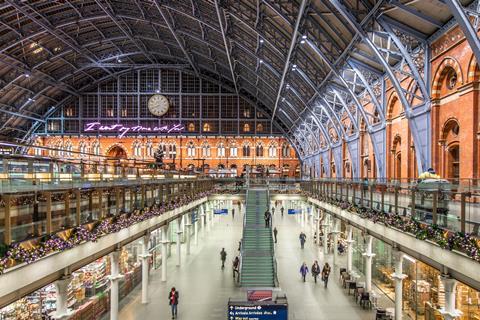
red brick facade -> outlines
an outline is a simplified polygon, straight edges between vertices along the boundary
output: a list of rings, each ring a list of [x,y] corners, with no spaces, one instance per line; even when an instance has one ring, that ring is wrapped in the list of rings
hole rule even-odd
[[[161,144],[165,151],[165,162],[179,169],[183,169],[195,167],[199,168],[204,167],[216,170],[221,167],[233,169],[237,167],[237,174],[242,173],[244,165],[249,165],[253,167],[263,166],[265,170],[268,166],[272,172],[282,172],[283,175],[292,176],[299,174],[299,164],[294,150],[285,139],[277,137],[167,137],[160,138],[154,137],[125,137],[121,138],[113,137],[38,137],[35,144],[65,150],[63,154],[54,150],[41,152],[53,157],[63,157],[66,151],[70,157],[80,157],[72,151],[114,157],[153,161],[153,153]]]

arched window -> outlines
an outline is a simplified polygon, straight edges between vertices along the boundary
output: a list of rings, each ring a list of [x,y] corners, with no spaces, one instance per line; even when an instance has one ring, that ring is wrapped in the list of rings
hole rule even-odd
[[[448,178],[455,179],[459,179],[460,177],[460,152],[459,145],[457,144],[448,148]]]
[[[275,158],[277,155],[277,149],[276,145],[273,144],[269,146],[268,154],[270,158]]]
[[[169,158],[169,154],[168,150],[169,151],[167,147],[164,143],[160,143],[158,149],[162,150],[163,152],[164,157],[165,159]]]
[[[250,157],[250,146],[248,145],[244,145],[243,148],[243,157]]]
[[[233,145],[230,145],[230,151],[229,149],[230,155],[230,157],[237,157],[238,155],[238,150],[236,145],[235,144],[231,144]]]
[[[188,131],[190,132],[194,132],[195,130],[195,124],[192,122],[188,124]]]
[[[135,141],[133,144],[133,153],[134,157],[140,157],[142,155],[141,148],[141,143],[139,141]]]
[[[92,151],[94,155],[100,155],[100,143],[97,141],[95,141],[92,146]]]
[[[195,157],[195,152],[196,154],[195,150],[196,150],[194,145],[193,142],[189,142],[187,148],[187,156],[190,157]]]
[[[225,147],[223,143],[220,143],[217,147],[217,156],[220,157],[225,157]]]
[[[71,151],[73,150],[73,146],[71,142],[72,141],[67,141],[65,144],[65,157],[70,158],[72,155]]]
[[[210,132],[211,130],[211,128],[210,123],[204,123],[203,126],[203,132]]]
[[[264,155],[263,150],[263,146],[260,144],[259,143],[256,147],[256,157],[263,157]]]
[[[249,132],[250,130],[250,124],[248,123],[244,123],[243,128],[243,132]]]
[[[146,156],[149,157],[153,157],[153,143],[150,141],[148,141],[145,148],[146,148]]]
[[[258,123],[256,127],[256,131],[259,132],[263,132],[264,130],[263,124],[262,123]]]
[[[204,143],[202,146],[202,157],[206,158],[211,156],[211,151],[210,147],[208,143]]]
[[[176,159],[176,153],[177,153],[176,149],[176,145],[174,144],[170,144],[169,147],[168,152],[170,160],[171,159]]]
[[[282,157],[286,158],[290,157],[290,148],[288,144],[283,144],[282,149]]]
[[[78,149],[80,153],[80,157],[84,157],[86,156],[85,153],[88,153],[88,146],[84,141],[80,141]]]

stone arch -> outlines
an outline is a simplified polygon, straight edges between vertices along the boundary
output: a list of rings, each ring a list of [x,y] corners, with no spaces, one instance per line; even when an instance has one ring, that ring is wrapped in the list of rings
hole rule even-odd
[[[457,82],[460,86],[464,84],[464,80],[462,70],[460,65],[457,60],[451,57],[446,57],[440,64],[437,68],[432,84],[432,96],[434,99],[440,97],[442,83],[446,76],[448,71],[450,68],[454,70],[457,76]]]
[[[475,82],[480,80],[480,68],[478,65],[476,58],[474,54],[473,53],[471,57],[469,62],[468,71],[467,82]]]
[[[447,145],[448,144],[452,143],[452,141],[448,141],[450,132],[454,132],[454,134],[458,138],[454,140],[458,140],[459,131],[460,129],[460,125],[458,119],[454,117],[450,117],[452,118],[447,119],[444,123],[441,130],[441,140],[446,141]],[[456,133],[453,131],[457,131]]]
[[[395,106],[398,104],[400,104],[400,101],[396,93],[392,93],[390,96],[390,98],[388,100],[387,106],[387,110],[386,119],[390,120],[395,117],[400,115],[401,114],[403,110],[401,106],[400,106],[399,110],[396,110]]]
[[[105,154],[108,157],[119,158],[126,159],[128,158],[128,154],[126,149],[121,145],[119,143],[115,143],[111,145],[106,149]]]

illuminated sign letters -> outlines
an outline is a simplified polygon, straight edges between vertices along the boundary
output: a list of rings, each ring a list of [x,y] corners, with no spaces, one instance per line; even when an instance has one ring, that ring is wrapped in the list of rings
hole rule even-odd
[[[84,132],[95,132],[106,133],[117,132],[119,137],[123,137],[128,133],[175,133],[180,132],[184,130],[184,126],[179,123],[171,125],[166,125],[155,127],[147,127],[139,125],[135,126],[127,126],[119,123],[110,125],[105,125],[99,122],[85,123]]]

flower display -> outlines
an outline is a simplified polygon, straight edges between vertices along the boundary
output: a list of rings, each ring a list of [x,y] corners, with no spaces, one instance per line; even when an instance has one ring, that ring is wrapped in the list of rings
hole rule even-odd
[[[341,200],[321,195],[314,194],[310,192],[303,191],[304,195],[330,204],[358,215],[375,223],[381,223],[388,227],[394,228],[406,233],[413,234],[418,240],[427,240],[435,243],[445,250],[456,250],[463,253],[475,261],[480,262],[480,240],[468,233],[450,231],[435,224],[430,224],[419,221],[414,218],[367,207]]]
[[[120,213],[119,215],[106,217],[99,221],[95,222],[92,229],[88,229],[83,225],[74,227],[68,238],[64,239],[56,234],[47,235],[40,238],[35,245],[27,248],[20,243],[14,243],[7,247],[0,259],[0,275],[12,264],[31,263],[50,254],[61,252],[72,248],[80,244],[88,241],[95,242],[98,238],[108,234],[114,233],[138,223],[163,214],[167,211],[184,206],[191,202],[210,195],[212,191],[198,192],[193,196],[182,195],[177,197],[168,203],[163,203],[160,205],[142,209],[127,213]]]

